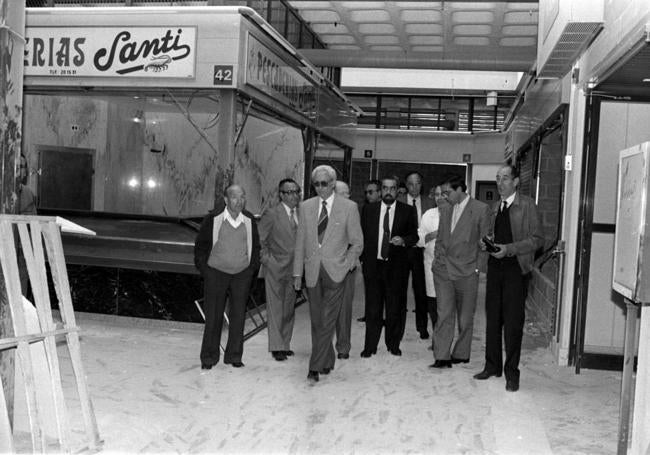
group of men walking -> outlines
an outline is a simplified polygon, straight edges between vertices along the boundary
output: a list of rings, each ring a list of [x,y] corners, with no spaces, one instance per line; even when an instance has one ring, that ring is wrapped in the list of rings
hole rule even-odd
[[[469,196],[463,179],[452,175],[434,189],[435,201],[421,195],[423,177],[415,171],[406,176],[407,195],[398,196],[399,179],[392,176],[366,184],[366,202],[361,209],[349,199],[348,185],[337,181],[334,169],[325,165],[313,169],[311,183],[317,195],[302,202],[300,186],[292,179],[281,180],[278,187],[280,203],[266,211],[257,225],[244,209],[245,192],[235,184],[225,190],[223,211],[205,216],[195,247],[196,264],[205,280],[206,323],[201,352],[202,368],[209,369],[219,361],[219,343],[226,295],[230,294],[230,331],[223,362],[242,367],[244,313],[254,269],[261,262],[265,282],[268,322],[269,351],[275,360],[283,361],[293,354],[290,348],[293,329],[296,292],[306,287],[310,315],[312,348],[307,378],[314,383],[334,368],[336,359],[349,359],[352,304],[356,274],[361,264],[365,293],[365,336],[361,358],[376,355],[383,328],[385,346],[392,355],[401,356],[400,344],[405,333],[407,289],[410,274],[415,299],[416,327],[421,339],[428,339],[431,320],[434,363],[429,366],[438,369],[451,368],[453,364],[469,362],[479,277],[479,273],[487,271],[486,305],[487,321],[485,368],[473,377],[480,380],[506,373],[506,390],[515,391],[519,388],[519,356],[523,331],[527,275],[532,268],[535,251],[543,245],[541,226],[533,200],[517,192],[518,176],[513,166],[502,166],[496,175],[500,201],[492,207]],[[502,333],[505,344],[505,365],[502,358]],[[454,344],[457,323],[459,332]]]

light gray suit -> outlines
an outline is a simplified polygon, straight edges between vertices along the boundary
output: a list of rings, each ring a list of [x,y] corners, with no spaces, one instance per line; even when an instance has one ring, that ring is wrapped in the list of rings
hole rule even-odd
[[[269,208],[263,215],[258,226],[261,248],[261,261],[264,273],[267,308],[269,351],[289,351],[294,323],[296,292],[293,287],[293,278],[292,273],[297,229],[297,225],[292,224],[287,212],[283,203],[278,203],[275,207]]]
[[[335,361],[334,350],[332,344],[337,318],[341,309],[344,281],[350,270],[354,268],[363,249],[363,235],[361,230],[359,213],[356,203],[335,195],[332,204],[328,209],[328,224],[323,236],[322,244],[319,245],[317,227],[321,201],[320,197],[313,197],[300,204],[299,218],[293,270],[293,277],[305,277],[310,307],[312,342],[312,354],[310,360],[310,371],[321,371],[327,368],[333,368]]]
[[[489,232],[489,206],[470,197],[452,233],[451,229],[453,206],[440,208],[440,220],[434,260],[432,268],[437,299],[437,318],[433,338],[435,360],[448,360],[452,359],[468,360],[470,356],[473,327],[473,322],[478,286],[478,272],[486,270],[487,255],[480,250],[479,240]],[[454,336],[456,315],[458,319],[459,336],[451,354],[451,347]]]

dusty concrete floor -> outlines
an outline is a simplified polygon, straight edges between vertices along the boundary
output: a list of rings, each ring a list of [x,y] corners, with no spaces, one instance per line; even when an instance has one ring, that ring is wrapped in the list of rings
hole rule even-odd
[[[483,285],[480,290],[471,363],[442,371],[427,368],[433,360],[428,341],[420,340],[415,329],[414,315],[410,310],[402,357],[394,357],[383,349],[370,359],[359,358],[365,327],[355,319],[363,313],[362,285],[359,279],[355,303],[351,359],[338,361],[334,371],[312,387],[306,381],[310,345],[308,308],[305,304],[298,308],[293,343],[296,356],[284,362],[275,362],[267,351],[267,336],[265,330],[245,343],[244,368],[236,369],[220,364],[206,373],[201,370],[198,356],[203,325],[144,323],[131,319],[78,314],[82,337],[83,359],[105,453],[253,453],[332,454],[347,453],[520,454],[610,454],[616,452],[620,373],[584,370],[576,376],[571,368],[555,366],[550,353],[531,336],[526,340],[522,357],[521,391],[514,393],[506,392],[504,377],[477,382],[471,376],[482,369],[484,341]],[[75,440],[83,440],[80,415],[73,414]],[[66,391],[72,392],[72,374],[64,361]]]

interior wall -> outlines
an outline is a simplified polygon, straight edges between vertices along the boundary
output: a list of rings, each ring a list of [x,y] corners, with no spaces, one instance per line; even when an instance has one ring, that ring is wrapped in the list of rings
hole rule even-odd
[[[464,162],[464,155],[470,155],[470,161],[475,164],[489,164],[502,163],[504,159],[505,133],[490,133],[472,134],[420,132],[414,131],[358,129],[353,150],[353,158],[364,158],[364,150],[372,150],[372,158],[379,160],[394,160],[418,162],[459,164]]]
[[[234,174],[234,181],[240,184],[245,188],[247,195],[246,208],[254,214],[260,214],[268,207],[277,204],[279,200],[278,187],[280,180],[287,178],[292,178],[304,189],[303,181],[305,160],[304,155],[304,145],[301,131],[297,128],[278,122],[274,122],[250,115],[249,116],[235,151]]]
[[[217,154],[218,130],[218,103],[214,103],[214,112],[200,112],[189,106],[190,122],[171,100],[151,102],[139,97],[120,96],[99,98],[69,95],[26,95],[24,117],[25,125],[24,134],[25,154],[32,173],[29,184],[37,195],[38,172],[49,172],[38,168],[38,152],[49,146],[90,149],[94,151],[94,166],[93,211],[171,216],[201,216],[213,207],[215,182],[218,173],[225,167],[226,153]]]
[[[650,122],[650,103],[626,103],[605,101],[601,104],[600,125],[598,140],[598,154],[596,167],[594,203],[594,223],[611,225],[615,224],[619,151],[650,140],[650,130],[646,127]],[[594,233],[592,243],[590,263],[588,297],[585,332],[585,351],[590,352],[622,354],[625,326],[625,315],[623,297],[611,290],[614,244],[614,233]]]

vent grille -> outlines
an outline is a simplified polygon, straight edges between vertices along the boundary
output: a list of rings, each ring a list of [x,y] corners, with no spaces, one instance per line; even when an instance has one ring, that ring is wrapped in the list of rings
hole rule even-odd
[[[602,28],[602,22],[568,22],[545,63],[538,73],[538,78],[547,79],[561,78],[569,71],[573,63],[592,41]]]

